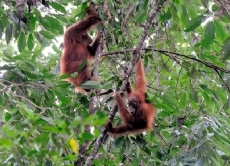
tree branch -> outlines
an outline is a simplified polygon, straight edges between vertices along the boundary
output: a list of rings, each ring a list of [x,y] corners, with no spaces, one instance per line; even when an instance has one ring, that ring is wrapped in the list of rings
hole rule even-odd
[[[226,82],[224,80],[220,73],[217,69],[216,67],[215,69],[214,69],[220,78],[224,85],[228,91],[229,95],[230,93],[230,89]]]
[[[100,31],[98,35],[100,35],[99,44],[96,51],[95,56],[95,60],[93,64],[92,65],[93,67],[91,76],[93,77],[97,77],[98,75],[98,66],[100,58],[100,56],[102,53],[102,49],[103,37],[103,33],[101,32]],[[75,161],[74,166],[81,166],[82,164],[85,160],[85,156],[89,142],[90,141],[86,141],[85,144],[81,145],[79,152],[79,156],[77,161]],[[97,98],[94,96],[90,98],[89,107],[89,114],[91,115],[95,113],[97,109],[96,102]],[[90,126],[86,126],[85,130],[88,132],[90,132]]]
[[[170,54],[183,57],[191,60],[196,61],[203,64],[208,67],[214,69],[218,69],[218,70],[223,72],[226,73],[230,73],[230,70],[225,69],[215,65],[213,63],[204,61],[190,56],[174,52],[165,50],[155,49],[154,50],[154,51],[165,54],[167,56],[172,56],[168,54]],[[121,53],[134,51],[136,49],[131,49],[132,48],[128,49],[116,51],[113,51],[105,53],[104,52],[102,56],[107,56],[117,54],[121,54]],[[153,49],[151,47],[147,47],[145,48],[141,48],[144,50],[148,50],[152,51]]]

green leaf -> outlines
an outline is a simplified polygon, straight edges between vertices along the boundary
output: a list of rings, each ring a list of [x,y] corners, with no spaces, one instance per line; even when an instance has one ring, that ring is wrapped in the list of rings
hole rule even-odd
[[[137,23],[142,22],[143,22],[146,15],[146,11],[144,10],[140,10],[137,14],[135,19]]]
[[[0,140],[0,147],[5,147],[3,148],[11,149],[13,145],[13,142],[11,140],[2,138]]]
[[[192,107],[197,110],[198,108],[198,106],[196,102],[196,99],[195,94],[194,96],[191,92],[188,97],[189,97],[189,100]]]
[[[214,157],[210,156],[212,163],[216,166],[222,166],[218,160]]]
[[[186,9],[184,5],[182,5],[182,10],[181,17],[181,21],[183,25],[186,25],[189,20],[189,17]]]
[[[99,137],[100,135],[100,131],[98,129],[94,129],[93,132],[96,137]]]
[[[53,90],[53,91],[56,95],[58,99],[62,102],[63,105],[67,105],[71,103],[71,98],[68,97],[63,95],[62,93],[56,90]]]
[[[193,19],[187,23],[185,32],[193,31],[194,30],[199,26],[201,25],[202,21],[205,17],[202,15],[199,16]]]
[[[63,27],[60,23],[56,18],[52,17],[46,15],[45,17],[41,17],[41,15],[39,21],[44,28],[49,31],[56,35],[61,34],[65,33],[64,32]]]
[[[65,79],[70,77],[72,75],[68,74],[64,74],[59,77],[61,79]]]
[[[117,138],[114,143],[114,146],[117,148],[121,147],[124,143],[125,140],[123,136],[118,138]]]
[[[227,35],[224,30],[223,27],[218,21],[214,20],[214,25],[216,34],[216,38],[217,38],[222,41],[224,41],[226,39]]]
[[[42,125],[42,130],[47,131],[45,132],[58,133],[67,133],[65,132],[67,131],[62,128],[56,126],[52,126],[47,125],[43,126]]]
[[[12,27],[10,23],[7,23],[5,31],[5,38],[8,45],[12,37]]]
[[[18,39],[18,48],[19,52],[22,52],[25,48],[26,44],[26,40],[25,35],[23,31],[22,30]]]
[[[61,88],[65,89],[70,86],[70,83],[67,81],[61,81],[57,83],[57,86]],[[66,75],[62,75],[60,78],[63,76],[64,76]],[[67,76],[67,78],[68,78],[68,77]]]
[[[58,20],[59,20],[64,23],[69,23],[69,20],[63,16],[61,15],[56,14],[52,16],[56,17]]]
[[[28,28],[30,31],[34,31],[35,29],[36,21],[36,17],[34,15],[30,15],[30,18],[28,24]]]
[[[97,116],[98,115],[94,114],[89,116],[84,120],[84,124],[83,122],[84,125],[88,125],[92,123],[92,119],[93,121]]]
[[[102,86],[101,85],[99,82],[95,81],[87,81],[85,82],[81,84],[80,83],[80,87],[84,88],[85,89],[98,89]]]
[[[60,34],[63,34],[64,32],[63,27],[57,19],[53,17],[47,16],[46,15],[44,19],[48,22],[49,26],[49,31],[53,32],[54,31]]]
[[[27,41],[27,46],[30,51],[32,51],[34,46],[34,39],[33,34],[30,33],[28,36]]]
[[[66,9],[61,5],[53,1],[54,2],[52,2],[48,4],[54,8],[54,9],[63,13],[66,13]]]
[[[7,112],[5,115],[5,120],[8,121],[12,118],[12,115],[11,114]]]
[[[77,72],[84,70],[82,69],[87,66],[87,60],[83,60],[79,66],[78,65]]]
[[[214,27],[213,22],[208,22],[206,25],[205,32],[204,36],[203,43],[202,43],[204,47],[206,47],[213,43],[213,42],[215,38],[215,31]]]
[[[55,34],[54,36],[51,32],[42,30],[41,32],[40,30],[40,34],[44,36],[44,37],[48,39],[52,39],[55,38]]]
[[[21,32],[21,26],[18,24],[14,24],[13,31],[13,35],[15,39],[19,39],[18,38]]]
[[[93,121],[92,124],[94,126],[101,126],[105,124],[108,120],[108,117],[103,117],[105,118],[101,118]]]
[[[229,59],[230,53],[230,37],[226,39],[224,43],[224,47],[223,45],[221,52],[223,56],[224,54],[223,61],[224,61],[228,59]]]
[[[181,109],[184,109],[186,106],[186,102],[187,100],[186,95],[184,92],[180,97],[180,101],[179,102]]]
[[[90,140],[94,139],[94,135],[92,135],[92,134],[88,132],[84,132],[83,134],[82,132],[82,138],[86,140]]]
[[[170,20],[172,17],[170,10],[168,9],[165,15],[165,20]]]

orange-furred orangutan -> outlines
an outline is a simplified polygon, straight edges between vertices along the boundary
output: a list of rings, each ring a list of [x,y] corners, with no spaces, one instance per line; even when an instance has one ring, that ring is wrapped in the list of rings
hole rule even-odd
[[[79,67],[85,59],[86,60],[92,60],[94,59],[96,50],[99,44],[100,37],[101,36],[97,34],[94,40],[94,42],[91,38],[88,33],[89,29],[90,30],[98,24],[99,24],[100,20],[100,19],[97,13],[92,7],[92,3],[90,3],[87,8],[87,17],[82,20],[79,21],[73,25],[67,28],[67,29],[64,34],[63,51],[63,55],[61,56],[60,65],[60,71],[61,75],[66,74],[71,74],[78,71],[78,75],[75,77],[70,76],[67,80],[74,85],[75,85],[75,92],[80,93],[86,93],[87,90],[80,87],[78,86],[82,83],[89,80],[98,81],[99,81],[99,79],[91,76],[90,70],[89,68],[89,64],[87,64],[79,69]],[[103,44],[102,42],[102,46],[103,48]]]
[[[110,120],[106,125],[107,130],[109,135],[114,136],[118,136],[127,134],[131,133],[135,134],[139,134],[144,131],[147,131],[152,130],[153,127],[152,127],[155,121],[155,107],[151,103],[147,101],[146,96],[146,82],[144,69],[142,64],[141,59],[139,59],[136,65],[136,72],[135,81],[136,87],[135,91],[133,91],[130,85],[130,83],[128,83],[127,91],[128,99],[128,110],[126,107],[119,93],[116,92],[114,98],[115,98],[119,113],[122,120],[123,124],[115,127],[114,128],[111,122]]]

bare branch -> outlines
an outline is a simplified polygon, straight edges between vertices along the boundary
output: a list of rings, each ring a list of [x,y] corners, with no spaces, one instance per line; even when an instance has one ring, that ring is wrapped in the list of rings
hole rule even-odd
[[[196,61],[203,64],[208,67],[214,69],[214,68],[219,70],[225,73],[230,73],[230,70],[225,69],[215,65],[210,62],[208,62],[192,57],[188,55],[183,54],[170,51],[157,49],[154,49],[155,50],[154,51],[165,54],[166,56],[170,56],[171,58],[171,55],[174,55],[183,57],[191,60]],[[119,54],[121,53],[134,51],[136,49],[127,49],[125,50],[114,51],[108,52],[103,54],[103,56],[106,56],[110,55]],[[151,51],[154,50],[151,47],[147,47],[145,48],[141,48],[144,50],[151,50]]]
[[[230,89],[226,82],[224,80],[220,73],[217,69],[216,67],[215,69],[214,69],[220,78],[224,85],[228,91],[229,95],[230,93]]]

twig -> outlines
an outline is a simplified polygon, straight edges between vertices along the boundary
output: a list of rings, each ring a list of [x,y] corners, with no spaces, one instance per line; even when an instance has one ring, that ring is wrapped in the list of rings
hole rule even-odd
[[[128,68],[128,70],[124,79],[121,86],[120,90],[123,91],[125,90],[128,82],[129,77],[130,77],[137,60],[139,57],[140,56],[139,53],[140,52],[142,47],[143,47],[144,40],[146,39],[148,32],[148,31],[152,24],[153,20],[156,16],[157,12],[159,11],[163,4],[166,0],[162,0],[160,5],[158,4],[158,0],[154,0],[152,5],[152,9],[149,15],[151,15],[150,16],[144,28],[144,30],[142,38],[141,37],[140,41],[132,55],[133,55],[131,63]],[[95,143],[95,145],[93,150],[89,157],[88,157],[86,161],[85,166],[90,166],[96,155],[98,151],[107,132],[105,128],[103,128],[100,135]],[[117,112],[117,106],[115,105],[112,109],[110,116],[110,120],[113,120],[114,117],[116,112]]]
[[[224,85],[227,89],[229,94],[230,94],[230,89],[226,82],[225,82],[223,78],[217,69],[216,68],[214,69],[222,81]]]
[[[230,73],[230,70],[225,69],[215,65],[209,62],[204,61],[196,58],[194,58],[190,56],[179,53],[174,52],[165,50],[155,49],[154,50],[154,51],[159,52],[171,57],[172,56],[168,54],[172,54],[174,55],[183,57],[191,60],[196,61],[203,64],[208,67],[213,69],[215,68],[225,73]],[[136,49],[127,49],[123,50],[115,51],[105,53],[101,56],[106,56],[110,55],[119,54],[121,53],[134,51]],[[144,50],[151,50],[152,52],[152,48],[151,47],[147,47],[145,48],[141,48]]]

